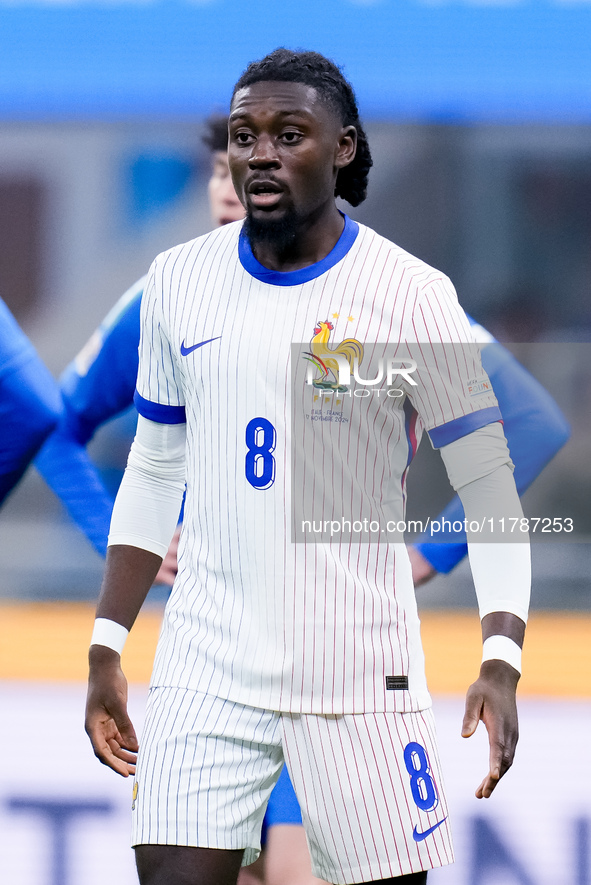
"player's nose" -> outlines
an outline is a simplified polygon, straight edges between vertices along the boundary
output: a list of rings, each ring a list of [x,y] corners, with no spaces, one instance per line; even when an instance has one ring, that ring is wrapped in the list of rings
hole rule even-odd
[[[249,166],[252,168],[275,168],[281,166],[274,140],[268,135],[261,133],[253,145],[252,151],[249,160]]]

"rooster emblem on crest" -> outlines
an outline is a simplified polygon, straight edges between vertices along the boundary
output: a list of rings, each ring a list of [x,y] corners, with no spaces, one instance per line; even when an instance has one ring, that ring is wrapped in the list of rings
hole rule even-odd
[[[314,331],[314,336],[311,341],[311,352],[305,352],[304,357],[316,367],[318,374],[312,380],[313,386],[318,389],[340,391],[344,391],[349,388],[339,383],[339,371],[343,358],[348,362],[349,370],[353,371],[354,361],[358,365],[362,362],[364,350],[362,344],[354,338],[347,338],[337,345],[330,347],[330,335],[334,328],[330,321],[318,321]]]

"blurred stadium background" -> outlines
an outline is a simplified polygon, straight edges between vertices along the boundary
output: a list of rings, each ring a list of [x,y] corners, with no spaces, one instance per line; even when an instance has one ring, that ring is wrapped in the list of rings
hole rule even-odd
[[[524,499],[528,515],[573,517],[577,529],[572,542],[535,542],[533,609],[521,683],[522,737],[515,768],[488,804],[472,798],[487,758],[484,734],[464,743],[458,738],[464,689],[477,671],[479,635],[467,567],[418,590],[427,656],[455,825],[458,863],[431,876],[433,882],[457,885],[591,885],[591,776],[588,753],[591,685],[591,507],[591,0],[326,0],[322,3],[215,0],[0,0],[0,292],[56,376],[70,361],[122,292],[146,271],[156,252],[208,230],[207,155],[201,143],[203,117],[227,106],[232,84],[248,62],[278,45],[318,49],[341,63],[356,88],[375,158],[368,201],[351,214],[452,276],[464,307],[506,343],[525,342],[518,355],[555,395],[573,427],[572,439]],[[130,787],[95,762],[81,727],[86,653],[102,562],[32,469],[0,513],[0,701],[4,714],[0,740],[0,879],[15,885],[87,885],[107,879],[114,885],[136,881],[127,836]],[[139,722],[164,593],[156,589],[125,651],[136,718]],[[117,486],[135,420],[127,414],[102,430],[91,445],[107,483]],[[419,508],[445,501],[448,492],[428,451],[421,451],[412,492]]]

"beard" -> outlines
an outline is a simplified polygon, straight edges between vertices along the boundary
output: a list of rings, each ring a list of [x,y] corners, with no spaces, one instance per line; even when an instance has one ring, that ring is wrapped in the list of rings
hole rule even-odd
[[[296,239],[297,235],[299,218],[297,213],[293,207],[288,207],[281,219],[254,218],[249,208],[244,222],[244,230],[254,253],[257,245],[268,245],[272,247],[280,254],[286,252],[292,245]]]

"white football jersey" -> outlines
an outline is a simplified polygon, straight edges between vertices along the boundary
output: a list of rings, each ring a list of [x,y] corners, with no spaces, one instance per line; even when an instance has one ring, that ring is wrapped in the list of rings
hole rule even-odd
[[[191,688],[249,705],[274,710],[325,714],[424,709],[429,703],[411,570],[402,537],[406,472],[425,426],[436,448],[501,418],[493,392],[480,364],[478,347],[448,278],[369,229],[347,218],[341,238],[322,262],[287,274],[271,271],[257,263],[239,221],[162,254],[153,263],[144,295],[137,402],[140,413],[157,423],[187,423],[187,490],[177,578],[167,605],[152,678],[153,685]]]

